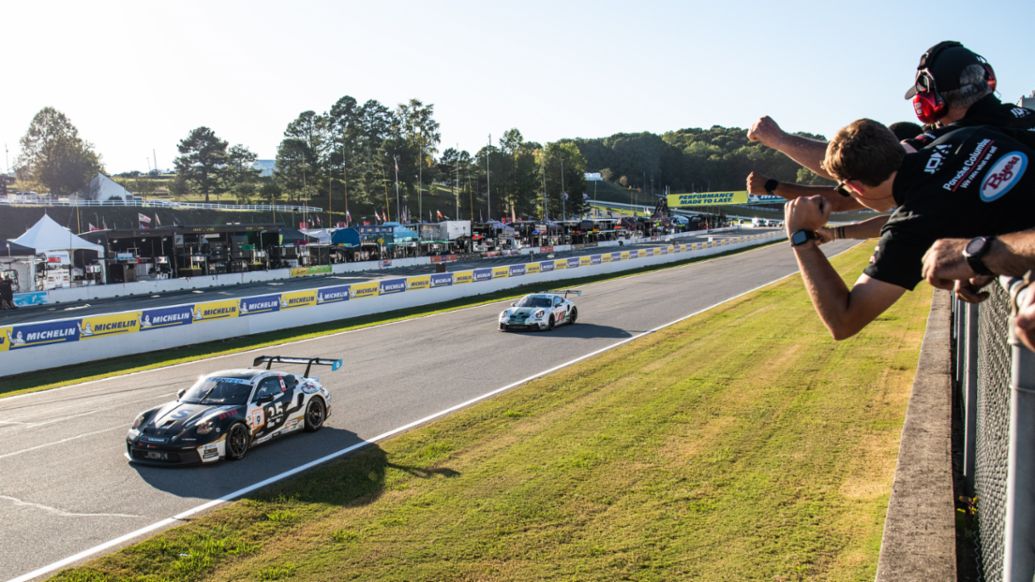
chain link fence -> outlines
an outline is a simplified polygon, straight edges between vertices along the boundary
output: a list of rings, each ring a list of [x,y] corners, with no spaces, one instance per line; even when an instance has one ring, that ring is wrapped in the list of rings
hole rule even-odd
[[[997,285],[989,285],[990,298],[977,306],[955,300],[953,305],[954,333],[955,390],[961,407],[964,497],[971,497],[976,507],[976,535],[972,537],[980,579],[989,582],[1032,581],[1035,568],[1035,487],[1029,484],[1035,477],[1035,444],[1029,438],[1035,431],[1017,423],[1035,424],[1035,398],[1030,388],[1035,385],[1035,355],[1015,341],[1010,332],[1017,292],[1027,292],[1023,281],[1004,279]]]

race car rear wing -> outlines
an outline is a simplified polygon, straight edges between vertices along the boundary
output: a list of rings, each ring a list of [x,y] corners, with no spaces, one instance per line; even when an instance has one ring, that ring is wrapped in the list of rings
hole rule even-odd
[[[312,365],[321,365],[330,366],[332,371],[336,371],[342,366],[343,362],[341,359],[314,358],[298,357],[274,356],[258,356],[253,363],[253,367],[258,367],[262,364],[266,364],[266,369],[270,370],[273,363],[292,364],[305,364],[306,368],[304,376],[309,378],[310,370]]]
[[[579,290],[554,290],[547,292],[552,294],[563,295],[566,299],[570,295],[577,296],[581,296],[582,292]]]

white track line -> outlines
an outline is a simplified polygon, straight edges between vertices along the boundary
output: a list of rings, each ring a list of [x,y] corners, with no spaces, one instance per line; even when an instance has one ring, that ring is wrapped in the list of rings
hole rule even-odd
[[[347,447],[273,476],[144,527],[12,579],[8,582],[25,582],[57,570],[121,544],[170,525],[282,480],[400,433],[431,421],[551,373],[613,349],[681,322],[709,310],[796,275],[795,271],[784,276],[669,322],[578,357],[445,409],[385,432],[370,439]]]

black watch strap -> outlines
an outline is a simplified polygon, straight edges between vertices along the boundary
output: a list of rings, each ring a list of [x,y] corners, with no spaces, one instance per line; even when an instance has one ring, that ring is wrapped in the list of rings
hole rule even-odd
[[[790,240],[792,247],[800,246],[805,244],[809,241],[818,239],[818,235],[814,231],[803,229],[799,229],[791,234]]]
[[[778,187],[779,183],[776,179],[770,178],[765,182],[764,187],[765,191],[770,195],[774,194],[776,188]]]
[[[988,237],[982,236],[971,239],[965,246],[962,252],[962,255],[974,273],[981,275],[993,275],[994,273],[984,264],[983,260],[991,248],[994,237]]]

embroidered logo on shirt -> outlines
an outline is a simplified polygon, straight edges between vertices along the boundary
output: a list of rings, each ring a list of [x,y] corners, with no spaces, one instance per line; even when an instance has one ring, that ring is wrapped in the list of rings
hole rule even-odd
[[[1015,151],[1004,154],[989,170],[981,184],[980,195],[983,202],[991,202],[1000,198],[1011,190],[1022,178],[1027,165],[1027,157],[1023,152]]]

